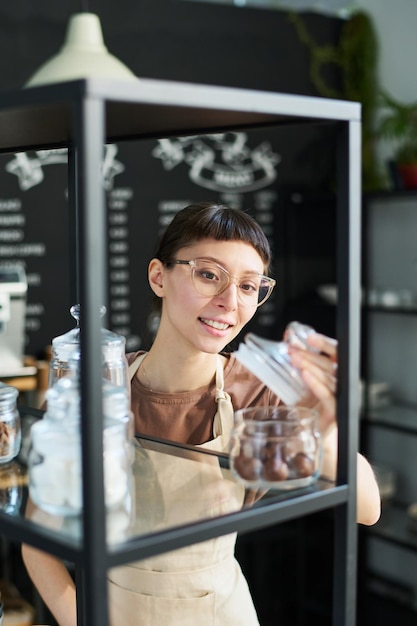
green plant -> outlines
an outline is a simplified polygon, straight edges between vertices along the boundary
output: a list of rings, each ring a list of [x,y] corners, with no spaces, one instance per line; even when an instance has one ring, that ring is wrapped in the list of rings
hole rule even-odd
[[[394,158],[397,163],[401,165],[413,164],[417,163],[417,102],[406,104],[399,101],[384,91],[380,93],[379,102],[381,109],[381,115],[377,130],[377,133],[380,138],[392,141],[394,145]]]
[[[316,42],[308,31],[304,18],[295,11],[288,11],[288,18],[295,28],[300,42],[309,48],[310,56],[310,78],[319,94],[325,97],[351,100],[361,102],[362,158],[362,186],[367,191],[383,188],[384,180],[380,172],[375,154],[375,119],[378,96],[377,66],[379,47],[373,20],[367,12],[356,9],[348,19],[342,22],[339,39],[336,45],[321,45]],[[340,69],[340,85],[336,86],[327,84],[325,68],[329,66]]]
[[[374,132],[377,108],[379,88],[377,76],[377,67],[379,55],[379,44],[374,24],[370,14],[360,10],[354,12],[342,27],[339,47],[343,74],[344,98],[361,103],[362,133],[362,183],[364,191],[370,191],[382,188],[384,184],[384,179],[380,172],[376,154],[376,145]]]

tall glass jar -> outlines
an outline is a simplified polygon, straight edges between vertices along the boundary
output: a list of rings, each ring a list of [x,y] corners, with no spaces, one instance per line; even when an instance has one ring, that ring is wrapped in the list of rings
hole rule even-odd
[[[82,463],[80,398],[77,371],[72,362],[70,373],[56,382],[46,393],[47,409],[43,419],[33,425],[30,432],[31,445],[28,460],[29,490],[32,500],[42,509],[53,514],[64,515],[78,515],[82,509]],[[125,393],[118,387],[107,381],[103,381],[103,455],[105,502],[107,508],[112,509],[123,504],[129,496],[130,482],[131,445],[129,441],[132,416]]]
[[[63,516],[80,514],[82,510],[82,476],[81,437],[80,430],[76,422],[70,421],[62,423],[44,419],[31,426],[31,447],[29,455],[29,490],[31,498],[36,505],[49,513]],[[103,431],[103,457],[105,504],[108,509],[112,509],[124,503],[129,498],[129,466],[130,462],[128,453],[125,427],[121,422],[106,419]]]

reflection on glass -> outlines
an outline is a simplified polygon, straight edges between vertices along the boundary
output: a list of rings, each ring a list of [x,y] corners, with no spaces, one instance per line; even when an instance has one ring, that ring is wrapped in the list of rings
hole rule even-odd
[[[285,494],[279,490],[259,490],[254,487],[247,488],[236,479],[231,470],[226,456],[195,449],[185,448],[141,437],[133,447],[128,480],[130,485],[128,495],[120,505],[107,512],[107,539],[109,544],[113,544],[134,538],[213,518],[238,511],[259,501],[261,497],[273,500],[285,498]],[[31,521],[55,530],[76,540],[81,539],[81,515],[58,515],[39,508],[31,501],[26,514]],[[27,484],[26,471],[16,464],[22,484]]]
[[[143,442],[147,449],[138,443],[134,447],[134,457],[130,467],[129,481],[130,485],[129,494],[122,504],[107,512],[107,540],[110,545],[130,538],[160,531],[239,510],[245,501],[245,488],[236,482],[229,469],[222,468],[218,456],[178,448],[178,457],[173,446],[173,454],[165,453],[166,445],[144,440]],[[32,521],[59,531],[74,538],[81,538],[81,519],[79,515],[54,515],[45,507],[40,508],[32,501],[28,511],[28,517]]]
[[[236,533],[231,533],[109,570],[109,591],[111,624],[128,624],[134,615],[140,615],[143,624],[167,624],[174,626],[198,623],[202,625],[244,623],[248,626],[256,626],[258,621],[251,597],[244,577],[234,555]],[[134,529],[136,533],[144,534],[200,520],[213,518],[239,510],[244,505],[245,487],[236,482],[229,471],[222,468],[216,455],[204,455],[190,451],[187,458],[165,454],[155,449],[137,448],[134,474],[141,477],[135,484],[134,503]]]
[[[21,466],[16,462],[11,462],[7,464],[0,466],[0,510],[11,515],[15,515],[19,513],[21,508],[23,495],[23,488],[27,483],[27,479]]]

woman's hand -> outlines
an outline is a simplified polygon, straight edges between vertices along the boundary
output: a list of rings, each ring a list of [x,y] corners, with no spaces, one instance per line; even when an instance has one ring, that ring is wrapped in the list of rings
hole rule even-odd
[[[315,332],[307,337],[307,342],[315,352],[289,345],[289,352],[292,364],[301,371],[302,376],[310,391],[310,396],[302,399],[302,404],[307,404],[317,409],[320,414],[319,428],[322,435],[324,456],[323,460],[322,475],[333,480],[336,476],[338,438],[336,417],[337,411],[336,401],[337,379],[337,341]],[[357,522],[367,525],[375,524],[379,519],[381,508],[381,502],[379,488],[372,467],[362,454],[357,453]]]
[[[320,422],[319,427],[323,437],[336,426],[336,400],[337,378],[337,341],[318,333],[307,336],[307,341],[312,351],[289,344],[289,352],[292,364],[300,370],[303,379],[311,394],[302,400],[302,404],[316,408],[320,414]]]

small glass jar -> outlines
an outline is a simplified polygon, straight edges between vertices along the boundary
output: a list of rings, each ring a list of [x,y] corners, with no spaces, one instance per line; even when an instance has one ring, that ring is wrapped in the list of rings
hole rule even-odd
[[[272,488],[285,490],[309,486],[316,481],[321,471],[322,455],[322,440],[317,426],[318,412],[306,407],[265,406],[242,409],[235,412],[235,426],[232,432],[230,446],[230,462],[232,471],[237,479],[247,487],[254,489]]]
[[[0,510],[10,515],[18,515],[20,514],[23,501],[23,493],[26,482],[26,478],[25,473],[20,464],[16,460],[0,466]]]
[[[0,382],[0,463],[7,463],[17,456],[19,452],[21,444],[21,427],[20,416],[17,407],[17,399],[19,394],[18,390],[14,387]]]
[[[285,328],[284,341],[278,342],[260,337],[252,333],[246,334],[244,343],[241,343],[235,355],[238,360],[267,386],[287,405],[293,405],[301,401],[306,394],[308,389],[302,378],[300,371],[292,365],[288,350],[289,344],[311,351],[315,351],[306,341],[307,337],[316,331],[311,327],[297,322],[292,322]]]

